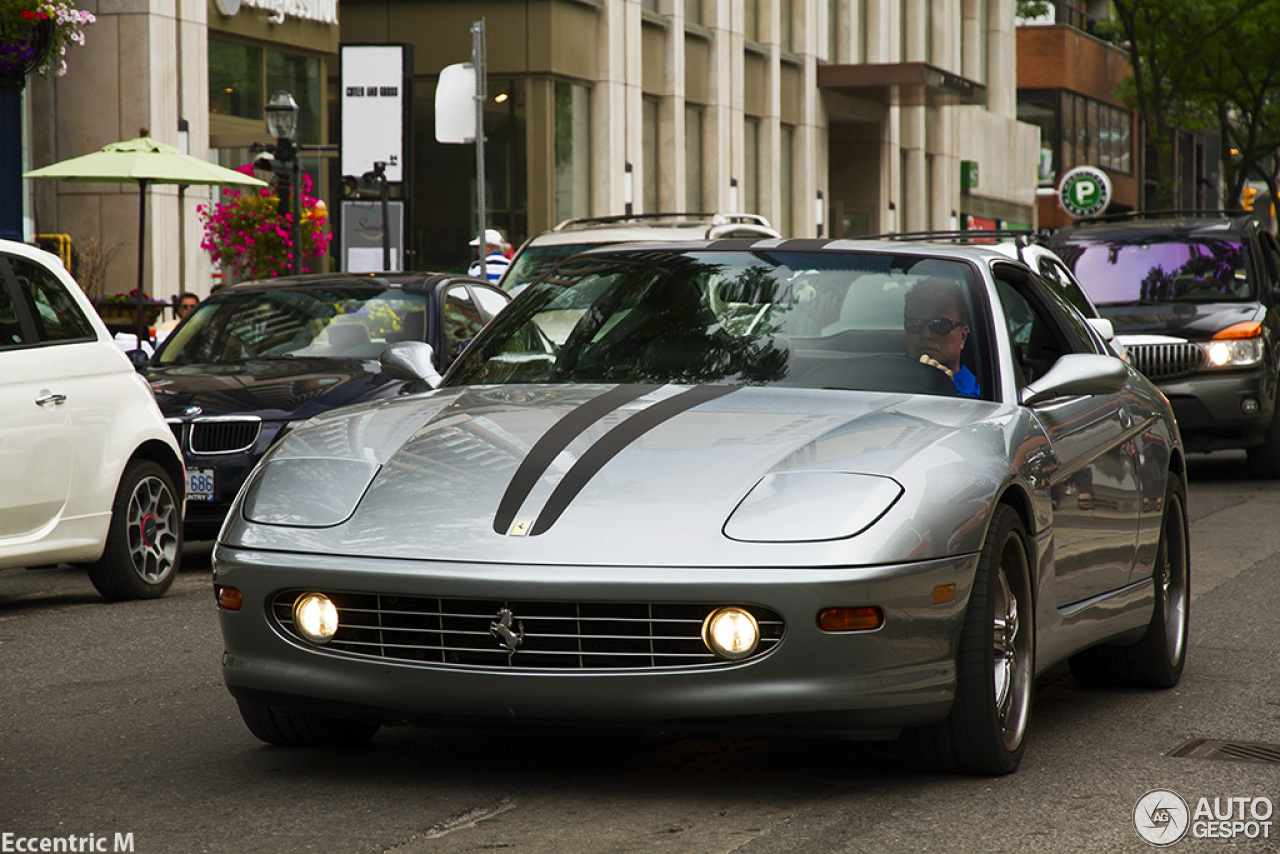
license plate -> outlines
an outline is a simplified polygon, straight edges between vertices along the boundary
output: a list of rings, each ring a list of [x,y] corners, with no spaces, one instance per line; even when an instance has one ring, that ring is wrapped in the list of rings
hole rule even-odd
[[[203,469],[187,468],[186,472],[187,486],[187,500],[204,501],[210,501],[214,500],[215,478],[214,469]]]

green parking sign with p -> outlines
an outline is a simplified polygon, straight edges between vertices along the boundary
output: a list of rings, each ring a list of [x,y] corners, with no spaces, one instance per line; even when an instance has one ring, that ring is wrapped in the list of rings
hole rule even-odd
[[[1082,166],[1068,171],[1063,177],[1058,186],[1058,197],[1063,210],[1075,217],[1083,217],[1092,216],[1104,212],[1110,202],[1112,190],[1110,180],[1103,171],[1094,167]]]

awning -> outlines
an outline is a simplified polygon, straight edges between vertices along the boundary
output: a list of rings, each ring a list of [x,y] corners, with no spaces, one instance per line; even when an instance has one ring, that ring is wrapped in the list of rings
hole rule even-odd
[[[817,84],[820,89],[842,92],[891,105],[927,104],[933,106],[956,104],[986,104],[986,86],[923,62],[873,64],[824,64],[817,67]]]

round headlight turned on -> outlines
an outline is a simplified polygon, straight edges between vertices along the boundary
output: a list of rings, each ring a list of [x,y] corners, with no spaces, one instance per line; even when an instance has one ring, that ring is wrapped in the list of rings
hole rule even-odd
[[[707,617],[703,624],[702,635],[705,644],[715,655],[728,660],[739,660],[749,656],[756,650],[760,637],[759,626],[754,616],[744,609],[735,607],[724,607],[715,611]]]
[[[305,639],[317,644],[324,644],[334,637],[338,629],[339,621],[337,609],[333,602],[325,594],[311,592],[302,594],[296,599],[292,609],[293,624]]]

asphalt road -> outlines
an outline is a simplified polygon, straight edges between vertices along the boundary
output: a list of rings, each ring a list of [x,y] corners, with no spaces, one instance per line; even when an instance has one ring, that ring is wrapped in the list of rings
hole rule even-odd
[[[446,854],[499,851],[526,854],[834,852],[1052,852],[1152,851],[1133,827],[1134,806],[1149,790],[1170,789],[1196,810],[1199,799],[1258,798],[1280,805],[1280,764],[1172,757],[1170,753],[1195,738],[1268,744],[1280,763],[1280,484],[1248,480],[1242,455],[1196,458],[1189,498],[1192,523],[1193,599],[1189,661],[1181,684],[1172,691],[1085,690],[1065,676],[1037,693],[1027,752],[1019,772],[1003,779],[932,776],[912,771],[890,747],[801,740],[703,741],[620,740],[582,735],[530,735],[386,729],[366,747],[335,752],[264,747],[244,729],[219,675],[220,647],[210,586],[207,543],[189,547],[186,567],[168,597],[154,602],[103,604],[83,575],[71,569],[0,572],[0,852],[45,850],[171,852],[328,852],[332,854]],[[1280,851],[1279,813],[1267,839],[1183,839],[1173,851]]]

